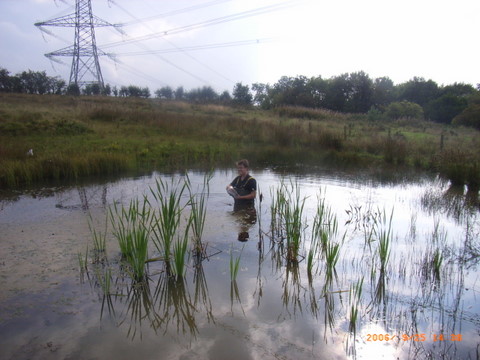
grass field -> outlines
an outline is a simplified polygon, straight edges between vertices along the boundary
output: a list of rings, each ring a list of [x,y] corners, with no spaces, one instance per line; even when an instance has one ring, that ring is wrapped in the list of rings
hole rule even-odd
[[[46,95],[0,94],[0,187],[18,187],[46,180],[77,179],[94,175],[105,175],[131,171],[146,171],[157,169],[207,168],[225,166],[240,158],[249,158],[254,164],[269,165],[298,163],[311,164],[332,164],[362,167],[396,166],[413,167],[439,172],[456,184],[466,184],[475,189],[480,183],[480,136],[477,130],[442,125],[418,120],[404,119],[393,122],[369,122],[367,115],[335,113],[327,110],[292,107],[284,107],[269,111],[212,105],[203,105],[153,99],[98,97],[77,97]],[[26,154],[33,149],[33,156]]]

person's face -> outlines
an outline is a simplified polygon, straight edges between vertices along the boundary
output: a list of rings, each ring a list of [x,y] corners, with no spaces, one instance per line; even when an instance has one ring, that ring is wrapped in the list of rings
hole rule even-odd
[[[242,176],[242,177],[246,175],[247,175],[248,171],[248,167],[247,169],[244,165],[238,165],[237,167],[238,175]]]

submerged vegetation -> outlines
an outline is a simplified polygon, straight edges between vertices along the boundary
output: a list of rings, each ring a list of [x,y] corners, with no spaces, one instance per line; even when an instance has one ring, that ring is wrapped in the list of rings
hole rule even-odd
[[[17,187],[50,180],[75,180],[87,176],[114,174],[127,171],[148,171],[160,168],[181,169],[187,167],[217,167],[228,164],[240,157],[248,157],[256,164],[293,164],[300,158],[304,164],[332,164],[367,168],[386,167],[417,168],[438,172],[457,185],[464,184],[475,190],[480,186],[480,159],[479,152],[480,140],[476,130],[405,118],[389,121],[371,119],[365,114],[343,114],[325,110],[284,106],[280,109],[266,110],[189,103],[156,99],[10,94],[1,93],[0,106],[0,186],[5,187]]]

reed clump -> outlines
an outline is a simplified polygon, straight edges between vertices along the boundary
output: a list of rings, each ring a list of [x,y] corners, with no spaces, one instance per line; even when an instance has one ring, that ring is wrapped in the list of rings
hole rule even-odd
[[[123,258],[129,266],[133,279],[139,282],[144,281],[146,274],[146,262],[148,258],[148,245],[153,217],[152,212],[148,205],[148,201],[145,197],[141,203],[138,199],[130,201],[129,207],[119,206],[115,203],[112,209],[110,207],[110,216],[113,229],[113,234],[118,241]]]
[[[209,183],[213,176],[212,171],[204,176],[203,183],[201,187],[195,191],[189,177],[187,175],[185,184],[186,184],[189,194],[190,215],[189,222],[191,227],[193,242],[193,253],[200,259],[206,257],[206,246],[202,241],[202,239],[207,212],[207,202],[210,192]]]
[[[284,255],[288,263],[297,263],[302,260],[303,256],[300,251],[304,234],[304,230],[306,225],[303,213],[305,202],[305,197],[301,198],[300,189],[297,183],[291,183],[287,186],[283,181],[277,189],[273,191],[272,202],[270,209],[271,217],[271,230],[272,240],[276,241],[286,246]]]
[[[186,188],[186,183],[181,184],[181,181],[172,179],[170,183],[157,178],[155,187],[150,189],[152,195],[156,203],[155,207],[159,210],[153,214],[152,230],[153,238],[153,243],[163,258],[166,266],[166,270],[167,274],[171,274],[172,270],[171,266],[172,254],[172,248],[179,232],[181,216],[184,206],[181,202],[182,196]]]

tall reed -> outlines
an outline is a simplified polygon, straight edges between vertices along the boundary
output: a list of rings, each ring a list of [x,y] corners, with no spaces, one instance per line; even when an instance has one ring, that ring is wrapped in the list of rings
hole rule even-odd
[[[278,188],[270,190],[272,199],[272,202],[270,207],[271,221],[270,227],[272,239],[277,239],[283,242],[284,236],[284,216],[285,210],[287,203],[287,190],[283,180]]]
[[[393,208],[388,219],[385,210],[381,213],[379,228],[377,231],[378,237],[378,252],[380,263],[380,270],[381,272],[385,271],[390,257],[391,244],[393,233],[392,227],[393,213]]]
[[[188,232],[189,230],[187,225],[187,228],[183,237],[184,238],[178,238],[176,242],[174,243],[173,248],[173,264],[172,271],[174,276],[178,279],[183,278],[185,274],[186,270],[186,257],[188,245]]]
[[[189,192],[189,204],[191,207],[190,217],[191,229],[193,234],[194,252],[197,256],[204,256],[205,249],[202,240],[207,211],[207,202],[210,190],[209,183],[213,175],[212,171],[209,173],[204,175],[203,183],[199,192],[195,193],[192,187],[190,179],[187,174],[186,181],[186,185]]]
[[[151,229],[151,224],[153,214],[145,196],[141,205],[138,199],[130,201],[129,208],[120,207],[115,203],[113,209],[110,207],[110,213],[113,230],[113,234],[118,240],[122,255],[129,265],[132,272],[132,277],[137,281],[142,281],[145,276],[145,264],[148,257],[148,245]]]
[[[349,296],[350,300],[350,305],[349,328],[349,332],[354,334],[356,334],[358,315],[358,308],[360,301],[362,293],[363,283],[364,279],[363,277],[353,285],[350,288]]]
[[[240,261],[241,257],[244,247],[242,247],[242,249],[238,257],[234,258],[233,255],[233,249],[231,249],[230,254],[229,268],[230,270],[230,277],[232,282],[236,281],[237,276],[238,274]]]
[[[329,241],[326,246],[325,254],[326,272],[326,278],[327,282],[331,282],[331,281],[336,273],[336,269],[335,268],[339,258],[340,250],[340,244],[338,243],[334,243],[333,241]]]
[[[314,244],[322,249],[322,252],[325,256],[329,240],[337,237],[338,227],[338,222],[335,214],[332,212],[330,207],[325,203],[325,199],[323,197],[318,203],[316,212],[313,221],[311,234],[311,238],[312,244]]]
[[[297,263],[299,260],[299,254],[304,226],[303,212],[305,203],[305,198],[301,199],[298,183],[291,187],[294,192],[290,193],[289,200],[284,213],[285,231],[287,242],[287,261]]]
[[[153,243],[163,257],[166,267],[167,274],[171,274],[171,265],[172,247],[180,226],[181,215],[183,208],[181,204],[181,198],[186,187],[185,181],[182,186],[179,181],[175,182],[173,178],[170,183],[157,178],[155,188],[149,188],[158,206],[158,213],[155,213],[152,223]]]

